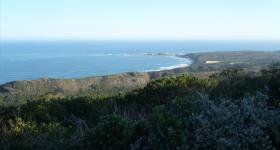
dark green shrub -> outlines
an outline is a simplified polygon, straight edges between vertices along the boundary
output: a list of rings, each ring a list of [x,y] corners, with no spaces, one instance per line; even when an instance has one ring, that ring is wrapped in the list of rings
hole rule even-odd
[[[103,117],[98,125],[88,131],[84,139],[84,142],[86,149],[101,149],[99,150],[108,149],[129,149],[130,145],[133,141],[134,129],[133,127],[135,122],[124,118],[120,116],[112,115],[104,117]]]

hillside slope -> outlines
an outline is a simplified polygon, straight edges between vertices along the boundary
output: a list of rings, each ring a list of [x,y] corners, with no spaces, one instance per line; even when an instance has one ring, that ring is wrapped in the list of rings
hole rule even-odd
[[[76,96],[99,95],[104,94],[109,95],[113,95],[122,91],[126,92],[134,89],[141,88],[147,84],[150,80],[149,74],[145,73],[125,73],[121,74],[106,76],[93,77],[77,79],[44,79],[25,81],[16,81],[7,83],[0,86],[0,97],[7,103],[22,103],[22,101],[27,99],[30,100],[38,99],[44,97],[48,98],[48,95],[51,99],[53,97],[60,98],[72,96]]]

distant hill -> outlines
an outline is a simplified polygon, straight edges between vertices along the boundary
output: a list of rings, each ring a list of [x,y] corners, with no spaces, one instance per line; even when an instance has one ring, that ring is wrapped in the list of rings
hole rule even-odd
[[[257,71],[266,67],[273,62],[280,62],[280,51],[236,51],[232,52],[215,52],[199,53],[195,53],[183,55],[181,57],[189,58],[193,60],[193,64],[189,67],[189,71],[195,72],[214,71],[219,71],[225,69],[225,68],[234,67],[245,69],[252,71]]]

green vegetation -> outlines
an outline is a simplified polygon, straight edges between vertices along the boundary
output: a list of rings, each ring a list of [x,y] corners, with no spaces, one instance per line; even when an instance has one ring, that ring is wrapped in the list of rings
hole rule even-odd
[[[234,51],[232,52],[214,52],[198,53],[188,54],[181,56],[184,57],[189,58],[193,60],[193,64],[188,68],[187,67],[188,71],[195,72],[206,72],[221,71],[227,68],[232,67],[245,69],[249,71],[257,71],[263,69],[273,62],[279,62],[280,60],[280,51]],[[206,61],[219,61],[219,63],[211,63],[207,64]]]
[[[43,79],[27,81],[15,81],[0,85],[0,100],[5,101],[5,105],[16,105],[23,104],[29,101],[32,101],[40,99],[50,99],[54,98],[59,99],[75,97],[88,96],[92,97],[105,96],[103,95],[110,96],[117,95],[120,91],[124,92],[128,92],[132,90],[144,87],[150,80],[148,73],[122,73],[124,74],[119,74],[107,76],[101,76],[85,78],[77,79]]]
[[[78,98],[61,97],[51,93],[46,97],[41,97],[40,100],[27,102],[20,105],[7,106],[3,100],[0,111],[0,149],[116,149],[233,149],[280,149],[280,64],[274,64],[266,69],[258,72],[247,72],[234,68],[221,71],[212,75],[207,80],[188,75],[162,77],[149,82],[144,88],[140,88],[127,93],[122,91],[115,95],[89,96]]]

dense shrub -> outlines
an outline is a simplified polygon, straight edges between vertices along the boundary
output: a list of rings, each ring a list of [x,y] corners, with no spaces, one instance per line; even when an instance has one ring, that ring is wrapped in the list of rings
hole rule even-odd
[[[141,95],[147,100],[151,100],[147,103],[153,103],[158,104],[169,103],[171,98],[172,99],[176,97],[181,97],[187,95],[192,95],[198,92],[204,93],[208,93],[209,92],[216,87],[217,83],[215,80],[201,79],[196,78],[196,77],[184,75],[180,75],[182,76],[166,77],[155,80],[151,82],[141,91]]]
[[[273,125],[280,125],[279,111],[270,110],[267,105],[267,98],[263,95],[259,94],[255,97],[248,97],[241,100],[239,104],[236,104],[230,101],[225,100],[218,104],[216,104],[212,101],[205,97],[196,101],[192,106],[200,112],[193,114],[191,121],[194,127],[191,131],[193,136],[192,140],[187,143],[186,145],[188,148],[190,144],[194,145],[194,149],[208,149],[206,148],[215,149],[272,149],[275,145],[273,147],[273,141],[275,140],[269,132],[269,128]]]
[[[117,96],[112,97],[105,94],[101,97],[90,96],[81,98],[47,99],[48,100],[30,101],[23,105],[6,107],[2,105],[0,109],[0,149],[102,149],[132,149],[136,150],[145,149],[280,149],[280,109],[279,105],[280,91],[280,77],[279,64],[273,64],[268,68],[258,73],[250,73],[237,69],[229,69],[215,74],[208,79],[201,79],[191,76],[184,75],[160,78],[151,82],[145,87],[126,94],[121,93]]]
[[[218,84],[216,88],[210,92],[210,97],[213,99],[217,98],[218,99],[224,98],[231,99],[239,99],[244,97],[245,96],[255,95],[257,92],[261,92],[265,94],[269,97],[270,102],[269,103],[274,106],[278,104],[280,101],[279,99],[280,95],[280,63],[275,63],[277,64],[271,64],[268,68],[263,70],[259,73],[249,73],[242,70],[233,68],[219,72],[209,77],[216,80],[218,80]]]
[[[100,149],[128,149],[133,140],[134,130],[134,122],[132,121],[119,116],[114,115],[110,116],[103,117],[98,125],[92,129],[89,129],[86,134],[84,140],[84,144],[86,149],[93,149],[91,148]]]
[[[206,96],[201,95],[199,99],[193,100],[188,97],[174,101],[175,104],[168,109],[162,105],[155,107],[154,112],[149,121],[149,133],[146,138],[141,137],[141,142],[133,143],[134,147],[141,147],[138,145],[145,145],[145,148],[160,149],[240,149],[273,149],[279,146],[279,141],[280,113],[279,108],[270,108],[267,104],[267,97],[259,93],[256,96],[243,98],[238,104],[230,100],[224,100],[220,103],[211,100]],[[174,111],[174,109],[178,108],[178,105],[183,105],[178,111]]]

